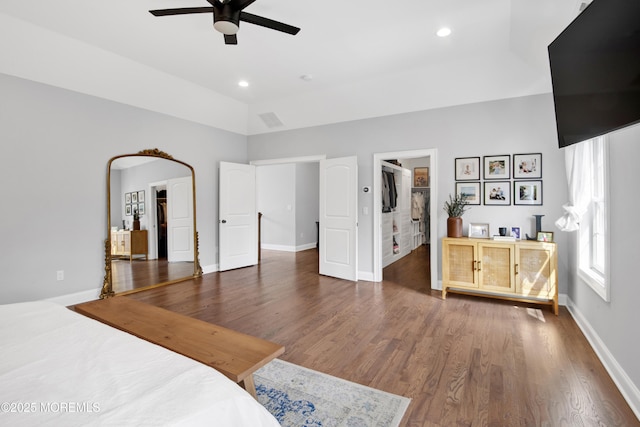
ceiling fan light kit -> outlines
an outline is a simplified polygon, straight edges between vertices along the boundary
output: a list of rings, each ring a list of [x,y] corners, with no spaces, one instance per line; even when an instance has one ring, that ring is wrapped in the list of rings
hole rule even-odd
[[[245,22],[293,35],[298,33],[301,29],[296,27],[266,18],[244,12],[243,10],[257,0],[207,0],[213,7],[196,7],[154,10],[148,11],[155,16],[167,16],[200,13],[213,13],[214,23],[213,25],[215,29],[224,35],[225,44],[237,44],[237,39],[236,35],[239,30],[240,20]]]

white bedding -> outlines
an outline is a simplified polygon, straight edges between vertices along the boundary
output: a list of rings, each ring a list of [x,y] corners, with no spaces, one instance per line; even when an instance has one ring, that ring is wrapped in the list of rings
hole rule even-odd
[[[0,306],[0,425],[21,426],[47,425],[56,426],[79,426],[96,425],[119,426],[156,426],[167,425],[200,426],[279,426],[274,417],[252,397],[231,380],[212,368],[71,311],[60,305],[49,302],[33,302],[4,305]]]

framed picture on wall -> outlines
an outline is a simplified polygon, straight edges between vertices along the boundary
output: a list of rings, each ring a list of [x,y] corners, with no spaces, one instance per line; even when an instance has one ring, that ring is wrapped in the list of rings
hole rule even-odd
[[[125,215],[127,216],[131,216],[132,214],[132,205],[130,204],[125,206]]]
[[[471,205],[481,205],[481,189],[480,182],[456,182],[456,195],[460,194],[467,197],[467,202]]]
[[[511,205],[511,198],[510,181],[492,181],[490,182],[484,182],[484,205],[500,205],[504,206]]]
[[[484,180],[510,179],[510,163],[511,155],[498,155],[494,156],[484,156]]]
[[[142,191],[138,191],[137,194],[138,202],[144,202],[145,200],[145,192],[143,189]]]
[[[455,181],[469,181],[480,180],[480,157],[466,157],[462,158],[455,158]]]
[[[138,192],[132,192],[131,195],[131,203],[137,203],[138,201]]]
[[[139,215],[144,215],[145,213],[145,203],[138,203],[137,207]]]
[[[413,187],[429,187],[429,167],[414,167]]]
[[[537,181],[514,181],[514,205],[542,205],[542,180]]]
[[[131,202],[131,193],[125,193],[125,204],[130,204]]]
[[[513,154],[513,179],[529,179],[542,178],[542,153],[530,153],[528,154]]]

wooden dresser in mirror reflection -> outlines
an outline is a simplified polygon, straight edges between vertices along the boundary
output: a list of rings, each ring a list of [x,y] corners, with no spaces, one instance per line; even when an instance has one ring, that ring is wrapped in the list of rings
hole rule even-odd
[[[111,253],[112,257],[118,257],[129,258],[130,263],[135,255],[143,255],[145,260],[148,260],[148,239],[147,230],[119,230],[111,232]]]
[[[442,238],[442,294],[444,299],[448,293],[457,293],[548,305],[552,306],[554,313],[558,314],[557,252],[555,243],[524,240],[512,242],[505,242],[486,239],[464,238]]]

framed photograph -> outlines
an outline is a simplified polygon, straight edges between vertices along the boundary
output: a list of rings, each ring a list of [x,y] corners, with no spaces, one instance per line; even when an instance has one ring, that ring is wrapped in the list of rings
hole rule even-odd
[[[130,204],[125,206],[125,215],[127,216],[131,216],[132,214],[132,204],[131,206]]]
[[[145,201],[145,192],[143,189],[142,191],[138,191],[137,194],[138,202],[140,203]]]
[[[506,206],[511,205],[511,200],[510,181],[493,181],[489,182],[484,182],[484,205],[499,205]]]
[[[537,234],[537,241],[546,242],[553,242],[553,237],[554,233],[553,232],[543,231],[539,231]]]
[[[139,215],[144,215],[145,213],[145,204],[144,202],[142,203],[138,203],[137,207]]]
[[[521,228],[512,226],[510,230],[510,235],[516,239],[516,240],[520,240],[521,238]]]
[[[481,205],[481,191],[480,182],[456,182],[456,194],[464,195],[468,198],[466,199],[470,205]]]
[[[489,223],[470,223],[469,227],[468,238],[490,238],[489,227]]]
[[[542,178],[542,153],[530,153],[528,154],[513,154],[513,179],[529,179]]]
[[[467,157],[463,158],[455,158],[455,181],[467,181],[480,180],[480,157]]]
[[[494,156],[484,156],[484,180],[510,179],[510,163],[511,155],[498,155]]]
[[[130,204],[131,202],[131,193],[125,193],[125,204]]]
[[[414,167],[413,187],[429,187],[429,167]]]
[[[132,192],[131,195],[131,203],[137,203],[138,201],[138,193],[136,192]]]
[[[542,205],[542,180],[537,181],[514,181],[514,205]]]

